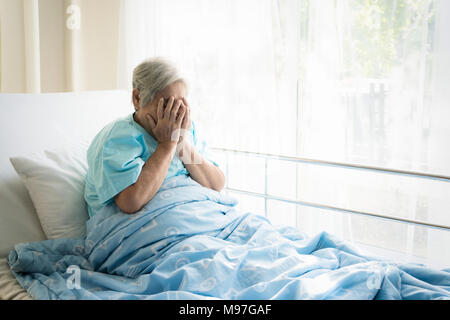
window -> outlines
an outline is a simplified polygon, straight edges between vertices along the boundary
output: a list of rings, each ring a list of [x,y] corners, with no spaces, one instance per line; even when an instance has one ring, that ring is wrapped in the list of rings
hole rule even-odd
[[[240,200],[244,210],[267,215],[273,222],[293,225],[310,234],[324,230],[368,248],[412,260],[440,266],[450,264],[450,251],[443,252],[443,243],[450,243],[450,201],[450,154],[450,105],[450,40],[444,32],[450,28],[450,2],[440,0],[309,0],[153,1],[126,0],[122,4],[121,34],[121,61],[122,79],[129,80],[132,68],[144,58],[153,55],[165,55],[177,62],[190,81],[190,101],[193,108],[193,116],[211,145],[218,148],[228,175],[228,187]],[[383,170],[361,170],[358,166],[387,169]],[[433,178],[404,172],[423,173]],[[289,161],[295,158],[315,161]]]

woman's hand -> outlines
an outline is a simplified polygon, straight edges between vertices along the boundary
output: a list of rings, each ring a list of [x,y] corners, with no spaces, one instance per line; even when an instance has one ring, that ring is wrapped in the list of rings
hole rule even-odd
[[[182,99],[183,103],[186,108],[187,109],[182,123],[181,128],[185,130],[189,130],[191,126],[190,113],[190,109],[189,105],[184,97]]]
[[[162,98],[159,100],[157,108],[157,116],[156,123],[150,114],[146,114],[146,119],[149,127],[155,139],[161,144],[177,144],[180,138],[180,134],[187,110],[187,108],[181,99],[174,101],[173,95],[168,101],[166,106],[164,109],[164,99]]]
[[[182,143],[184,139],[184,136],[186,136],[189,134],[189,130],[191,126],[190,113],[190,108],[187,102],[183,96],[182,100],[184,105],[186,109],[185,113],[184,118],[181,125],[181,130],[182,132],[179,138],[178,143]],[[190,140],[186,139],[183,144],[188,142]],[[180,157],[183,153],[182,150],[181,152],[180,150]]]

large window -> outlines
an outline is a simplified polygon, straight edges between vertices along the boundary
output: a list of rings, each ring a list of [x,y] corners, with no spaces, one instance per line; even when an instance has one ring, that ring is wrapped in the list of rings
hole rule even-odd
[[[198,126],[211,146],[222,149],[244,151],[248,153],[221,152],[217,155],[228,174],[228,189],[241,199],[241,209],[267,215],[273,222],[293,225],[310,234],[325,230],[375,251],[439,266],[450,264],[450,251],[443,244],[450,243],[450,199],[450,156],[450,38],[445,34],[450,28],[450,2],[443,0],[237,0],[151,1],[127,0],[122,3],[121,35],[121,78],[128,84],[132,68],[146,56],[167,55],[177,62],[190,81],[190,100]],[[254,153],[286,156],[279,159]],[[313,161],[289,161],[294,159],[309,159]]]

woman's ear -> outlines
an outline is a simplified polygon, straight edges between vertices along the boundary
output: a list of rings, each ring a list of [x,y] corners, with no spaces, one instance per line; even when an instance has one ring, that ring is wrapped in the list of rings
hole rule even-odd
[[[140,93],[138,89],[136,87],[132,92],[132,101],[135,109],[137,112],[140,107]]]

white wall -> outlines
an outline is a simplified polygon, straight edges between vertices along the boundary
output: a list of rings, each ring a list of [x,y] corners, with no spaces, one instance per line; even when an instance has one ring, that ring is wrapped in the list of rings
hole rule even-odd
[[[40,46],[41,70],[41,92],[60,92],[66,90],[65,69],[65,54],[64,31],[65,26],[64,5],[64,1],[60,0],[39,0]]]
[[[24,63],[25,59],[24,52],[24,34],[23,11],[23,1],[0,0],[0,17],[1,39],[1,59],[1,73],[2,71],[1,80],[1,88],[2,92],[25,92],[25,67]]]
[[[52,92],[71,91],[75,89],[82,91],[89,90],[116,89],[116,84],[118,33],[120,0],[39,0],[40,87],[42,92]],[[25,48],[24,25],[24,0],[0,0],[1,56],[1,92],[26,92]],[[70,15],[66,13],[67,5],[73,2],[77,3],[81,10],[81,28],[77,34],[76,48],[72,48],[67,41],[72,34],[66,27],[66,21]],[[71,84],[71,69],[76,76],[76,85]],[[72,70],[72,60],[77,62],[74,66],[75,70]]]
[[[82,83],[81,90],[91,90],[114,89],[117,87],[116,75],[117,69],[117,63],[119,24],[119,16],[120,0],[85,0],[80,2],[80,5],[82,14],[81,19],[82,26],[81,51]]]

